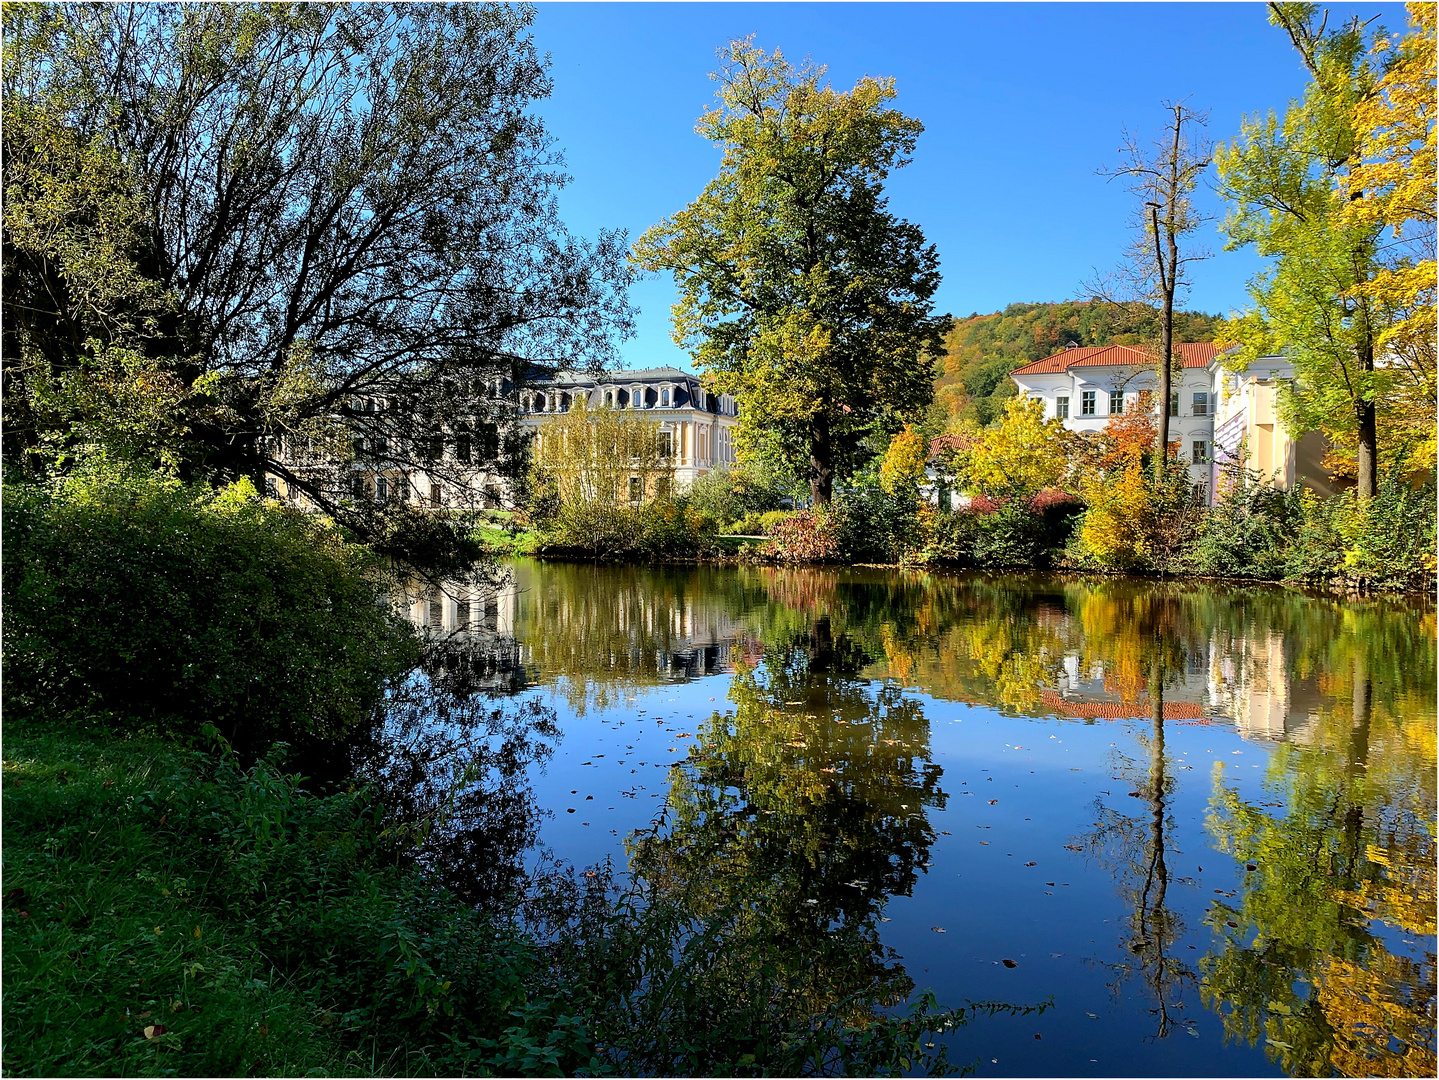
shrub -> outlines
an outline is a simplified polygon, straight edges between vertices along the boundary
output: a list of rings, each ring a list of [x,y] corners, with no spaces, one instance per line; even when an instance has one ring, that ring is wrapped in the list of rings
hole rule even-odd
[[[742,468],[718,468],[698,477],[684,490],[679,499],[687,508],[706,515],[719,522],[732,522],[780,508],[782,493],[772,479]]]
[[[902,491],[892,494],[877,486],[866,486],[842,492],[834,501],[834,515],[837,519],[838,535],[842,556],[852,562],[899,562],[916,553],[921,547],[917,500],[912,492]]]
[[[792,563],[840,561],[844,552],[841,543],[841,519],[839,515],[822,507],[792,513],[775,526],[768,541],[757,550],[761,557]]]
[[[417,655],[413,631],[390,607],[375,558],[322,519],[258,498],[247,480],[218,492],[140,472],[95,468],[49,486],[7,484],[4,489],[6,570],[3,581],[6,708],[101,715],[125,731],[138,724],[192,734],[197,717],[207,718],[241,749],[263,748],[276,739],[339,739],[377,707],[387,679],[408,668]]]
[[[1236,467],[1229,470],[1226,483],[1214,504],[1203,515],[1196,539],[1182,559],[1183,570],[1204,576],[1276,579],[1285,577],[1289,544],[1306,519],[1300,492],[1283,492],[1258,477]]]
[[[1286,555],[1285,569],[1287,578],[1304,581],[1339,581],[1362,589],[1425,590],[1432,588],[1436,567],[1436,488],[1433,478],[1418,487],[1410,484],[1395,470],[1383,475],[1375,498],[1361,502],[1353,490],[1326,501],[1306,491],[1302,497],[1303,520]]]
[[[606,560],[688,558],[705,554],[713,549],[717,525],[713,519],[668,499],[657,499],[640,506],[597,500],[579,500],[562,504],[552,518],[537,525],[536,551],[542,554]]]

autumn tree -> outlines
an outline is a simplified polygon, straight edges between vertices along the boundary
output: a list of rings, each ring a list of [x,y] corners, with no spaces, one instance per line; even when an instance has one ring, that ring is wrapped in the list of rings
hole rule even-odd
[[[778,50],[769,55],[746,39],[723,49],[717,104],[700,117],[696,130],[724,149],[720,173],[688,207],[649,229],[635,246],[634,257],[645,270],[672,273],[681,293],[673,309],[673,336],[718,390],[742,398],[741,439],[808,478],[815,503],[829,503],[836,479],[849,475],[871,455],[865,439],[895,430],[897,418],[927,406],[933,392],[931,355],[939,348],[940,321],[932,316],[931,298],[939,282],[938,257],[916,226],[889,213],[882,186],[890,171],[908,164],[922,125],[889,105],[895,96],[894,80],[866,77],[846,92],[824,83],[824,67],[789,64]]]
[[[9,460],[57,460],[93,444],[202,477],[275,476],[352,525],[367,526],[366,508],[349,503],[346,471],[296,471],[282,451],[286,442],[346,458],[358,448],[370,465],[445,469],[463,432],[505,417],[494,389],[560,363],[608,361],[630,318],[624,238],[605,234],[593,245],[570,236],[556,215],[562,163],[532,106],[550,92],[549,74],[529,35],[533,9],[500,5],[85,4],[10,6],[4,11],[4,447]]]
[[[1365,24],[1356,19],[1333,30],[1310,4],[1270,4],[1271,20],[1288,34],[1312,78],[1301,99],[1290,102],[1281,121],[1275,114],[1245,121],[1240,138],[1216,152],[1221,193],[1234,204],[1224,224],[1231,247],[1252,246],[1272,264],[1250,284],[1252,308],[1232,323],[1227,335],[1240,345],[1236,362],[1241,366],[1262,355],[1283,351],[1293,362],[1297,378],[1284,403],[1292,426],[1325,431],[1338,445],[1351,451],[1360,499],[1376,494],[1381,435],[1380,422],[1404,373],[1402,356],[1385,350],[1397,327],[1411,317],[1418,296],[1385,287],[1397,253],[1386,238],[1393,215],[1413,216],[1400,196],[1372,213],[1349,208],[1368,187],[1389,188],[1389,183],[1364,163],[1365,129],[1362,117],[1375,108],[1388,67],[1408,55],[1404,50],[1371,52]],[[1378,147],[1371,121],[1369,146]],[[1433,69],[1427,77],[1432,98]]]
[[[1044,418],[1044,403],[1038,398],[1019,397],[1008,400],[1000,423],[954,454],[957,475],[961,483],[989,495],[1028,498],[1044,489],[1062,486],[1070,472],[1070,457],[1075,445],[1075,438],[1058,418]]]
[[[1413,459],[1429,464],[1435,456],[1436,344],[1436,128],[1435,124],[1436,8],[1433,3],[1408,4],[1412,31],[1401,38],[1379,37],[1370,52],[1384,72],[1373,95],[1360,101],[1355,109],[1358,161],[1341,180],[1344,195],[1343,216],[1352,222],[1379,224],[1388,233],[1381,265],[1371,279],[1356,284],[1355,293],[1394,310],[1400,317],[1381,331],[1379,345],[1398,373],[1390,400],[1380,403],[1381,421],[1405,431],[1404,440],[1414,442]]]
[[[1153,307],[1158,309],[1156,359],[1158,410],[1154,444],[1157,450],[1167,446],[1175,338],[1175,297],[1188,287],[1186,264],[1209,257],[1207,251],[1190,243],[1188,237],[1206,220],[1193,207],[1192,194],[1209,160],[1209,145],[1194,133],[1207,124],[1207,113],[1192,109],[1182,102],[1164,104],[1173,117],[1163,136],[1148,151],[1135,135],[1127,133],[1121,151],[1126,161],[1108,173],[1113,178],[1122,178],[1138,201],[1134,221],[1136,237],[1129,250],[1127,263],[1105,299],[1141,316]],[[1156,468],[1163,468],[1163,455],[1156,456]]]

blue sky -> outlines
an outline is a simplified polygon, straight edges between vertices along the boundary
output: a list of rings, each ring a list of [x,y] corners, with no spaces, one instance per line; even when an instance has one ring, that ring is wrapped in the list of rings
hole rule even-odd
[[[1116,162],[1123,128],[1155,136],[1166,119],[1161,102],[1183,98],[1210,113],[1209,138],[1232,139],[1244,115],[1276,110],[1302,91],[1308,76],[1283,32],[1269,25],[1261,3],[995,4],[673,4],[541,3],[534,29],[538,47],[551,55],[555,94],[537,107],[565,154],[573,181],[560,198],[570,228],[590,236],[600,228],[626,228],[631,238],[694,199],[719,168],[719,150],[693,132],[695,118],[714,97],[715,50],[730,39],[755,34],[756,45],[827,65],[833,86],[846,90],[863,75],[892,76],[897,80],[897,107],[925,124],[912,165],[892,175],[887,187],[892,211],[918,224],[939,250],[943,275],[935,310],[960,314],[995,311],[1012,302],[1061,300],[1081,295],[1081,282],[1118,263],[1127,241],[1131,196],[1095,171]],[[1245,282],[1260,266],[1249,252],[1224,252],[1216,221],[1201,237],[1215,257],[1193,266],[1189,308],[1226,313],[1245,305]],[[652,278],[636,286],[637,334],[621,347],[624,367],[689,363],[668,336],[673,282]],[[1406,22],[1399,4],[1334,4],[1330,21],[1356,14],[1400,30]],[[1218,200],[1205,190],[1197,201],[1208,214],[1222,214]]]

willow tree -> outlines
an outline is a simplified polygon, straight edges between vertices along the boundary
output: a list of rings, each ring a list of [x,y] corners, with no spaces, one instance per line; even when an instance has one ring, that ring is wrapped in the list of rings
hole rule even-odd
[[[673,334],[714,388],[742,399],[741,441],[752,452],[765,451],[808,480],[816,504],[829,503],[834,485],[875,453],[865,439],[898,430],[900,417],[929,404],[942,323],[932,315],[931,298],[939,282],[937,254],[916,226],[889,213],[882,186],[891,171],[908,163],[923,125],[889,105],[895,96],[894,80],[865,77],[844,93],[823,82],[824,67],[790,65],[779,51],[767,54],[746,39],[723,49],[717,103],[700,117],[696,130],[724,150],[720,173],[688,207],[645,232],[633,252],[643,269],[672,273],[681,293],[673,309]]]

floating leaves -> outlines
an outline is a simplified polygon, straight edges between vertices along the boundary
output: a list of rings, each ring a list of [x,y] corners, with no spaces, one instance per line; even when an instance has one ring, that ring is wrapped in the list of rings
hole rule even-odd
[[[1012,969],[1018,966],[1017,962],[1008,958],[1002,958],[1001,963],[1007,968]]]

